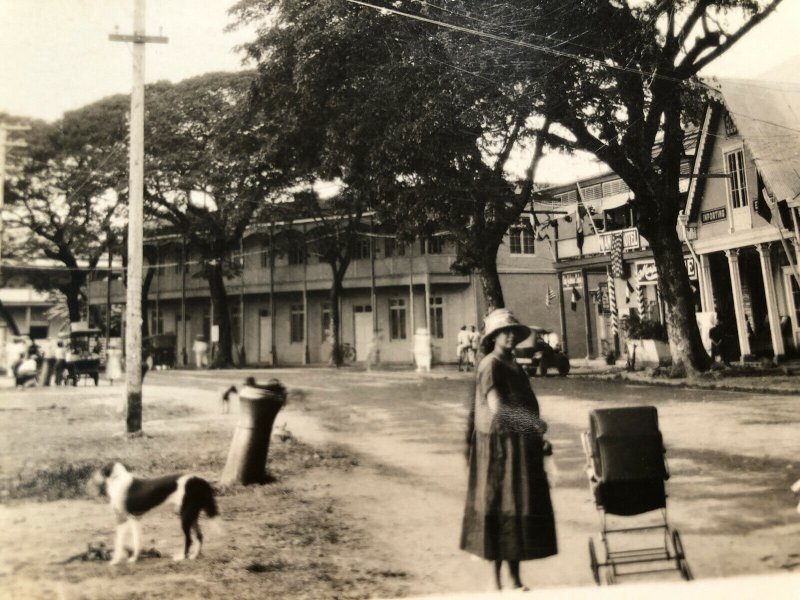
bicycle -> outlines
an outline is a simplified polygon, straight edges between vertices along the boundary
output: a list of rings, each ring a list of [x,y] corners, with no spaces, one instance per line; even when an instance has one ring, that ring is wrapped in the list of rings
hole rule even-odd
[[[356,362],[356,350],[354,346],[348,343],[342,343],[341,346],[341,354],[344,361],[349,362]]]

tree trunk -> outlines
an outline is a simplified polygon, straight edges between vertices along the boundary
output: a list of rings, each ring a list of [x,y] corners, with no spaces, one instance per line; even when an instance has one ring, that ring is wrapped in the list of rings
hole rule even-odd
[[[230,368],[234,366],[232,351],[232,331],[230,314],[224,281],[222,262],[221,260],[213,264],[209,264],[206,268],[206,278],[208,282],[215,314],[218,318],[219,335],[217,352],[211,364],[211,368]]]
[[[674,223],[672,227],[660,227],[651,232],[643,231],[649,242],[654,256],[660,289],[667,308],[667,328],[674,369],[678,372],[685,370],[686,375],[693,375],[710,367],[710,359],[703,346],[695,315],[695,308],[682,248]]]
[[[486,251],[481,258],[478,273],[482,288],[483,294],[487,304],[486,309],[487,314],[498,308],[504,308],[505,304],[503,294],[496,263],[497,251],[500,245],[500,241],[488,243],[485,247]]]
[[[333,276],[333,281],[330,289],[329,296],[331,304],[331,331],[332,337],[331,362],[336,368],[340,368],[343,364],[344,360],[341,344],[341,317],[339,309],[339,302],[342,291],[342,283],[345,271],[340,272],[333,264],[330,264]]]
[[[62,293],[65,295],[67,304],[70,324],[81,321],[82,311],[82,307],[80,291],[80,283],[75,280],[73,275],[69,284],[61,288]]]

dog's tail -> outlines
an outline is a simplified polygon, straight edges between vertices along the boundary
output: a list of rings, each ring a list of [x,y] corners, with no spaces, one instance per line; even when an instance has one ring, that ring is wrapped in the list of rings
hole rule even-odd
[[[186,487],[185,492],[186,496],[192,498],[192,502],[196,505],[198,509],[206,513],[209,518],[217,517],[219,513],[214,494],[213,489],[207,481],[198,477],[192,477],[186,483]]]

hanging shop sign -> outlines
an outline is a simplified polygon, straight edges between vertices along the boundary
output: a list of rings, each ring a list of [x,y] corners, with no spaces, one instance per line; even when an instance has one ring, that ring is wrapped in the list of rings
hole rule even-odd
[[[727,210],[725,206],[717,208],[708,210],[700,212],[701,221],[703,224],[718,221],[727,219]]]
[[[562,287],[565,289],[570,289],[574,287],[578,289],[583,289],[583,280],[582,275],[580,271],[575,271],[571,272],[564,272],[562,275]]]
[[[635,263],[635,280],[641,285],[652,284],[656,284],[658,281],[657,271],[654,260]],[[690,280],[697,280],[697,266],[692,257],[685,257],[685,263]]]
[[[638,250],[640,247],[640,238],[638,230],[636,227],[599,234],[599,243],[601,252],[612,252],[613,236],[616,234],[622,234],[623,246],[623,250]]]

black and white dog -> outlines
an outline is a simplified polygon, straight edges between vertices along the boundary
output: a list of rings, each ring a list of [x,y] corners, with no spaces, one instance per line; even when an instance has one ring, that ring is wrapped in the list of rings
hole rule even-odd
[[[117,521],[115,545],[111,565],[121,562],[124,553],[126,531],[130,530],[133,552],[127,561],[135,563],[141,551],[141,533],[138,517],[161,504],[173,504],[180,516],[182,529],[185,537],[184,550],[175,555],[175,560],[194,559],[200,554],[203,538],[198,522],[200,513],[204,511],[209,518],[218,517],[218,511],[212,487],[206,480],[192,475],[173,475],[152,479],[135,478],[122,463],[117,462],[102,468],[95,474],[93,481],[101,492],[108,496]],[[196,546],[192,548],[192,531],[196,538]]]

